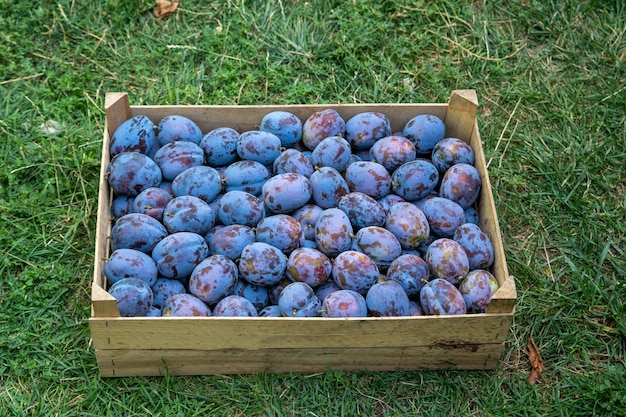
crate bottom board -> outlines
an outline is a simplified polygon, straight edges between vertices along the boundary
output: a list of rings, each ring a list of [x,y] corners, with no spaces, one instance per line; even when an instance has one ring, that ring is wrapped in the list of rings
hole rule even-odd
[[[187,375],[251,374],[264,372],[273,373],[307,373],[344,370],[348,371],[441,370],[445,369],[462,370],[488,370],[497,368],[504,348],[503,342],[494,344],[437,345],[433,346],[366,348],[353,347],[340,349],[334,348],[299,349],[262,349],[190,350],[96,349],[96,356],[101,375],[107,377]]]

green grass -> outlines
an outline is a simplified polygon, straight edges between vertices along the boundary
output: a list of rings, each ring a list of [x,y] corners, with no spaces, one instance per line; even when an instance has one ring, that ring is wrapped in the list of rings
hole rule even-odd
[[[626,415],[626,307],[626,175],[626,7],[621,2],[529,1],[524,2],[382,1],[183,1],[175,15],[159,22],[151,15],[152,1],[50,2],[0,2],[0,215],[0,414],[4,416],[201,415],[247,416],[416,415],[581,415]],[[393,102],[446,102],[452,89],[476,88],[480,102],[479,120],[510,270],[519,288],[515,319],[500,369],[487,372],[340,372],[315,374],[101,379],[98,372],[87,323],[93,258],[104,95],[108,91],[127,91],[133,104],[263,104]],[[537,385],[527,383],[530,366],[523,349],[533,337],[546,367]],[[37,127],[52,118],[66,127],[60,135],[44,135]]]

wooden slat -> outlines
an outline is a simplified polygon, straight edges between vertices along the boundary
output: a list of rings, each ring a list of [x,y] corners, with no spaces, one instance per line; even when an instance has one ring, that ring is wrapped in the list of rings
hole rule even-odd
[[[95,350],[100,371],[103,377],[148,376],[179,375],[244,374],[267,372],[272,373],[287,373],[291,372],[306,373],[343,370],[347,371],[366,370],[374,371],[448,369],[471,370],[494,369],[498,366],[504,347],[502,343],[474,345],[440,345],[416,347],[376,348],[347,347],[342,349],[326,348],[292,349],[268,349],[246,350],[231,349],[219,350],[147,350],[143,349],[123,350]]]
[[[478,100],[475,90],[454,90],[451,95],[448,105],[447,113],[444,121],[446,129],[445,136],[448,137],[458,138],[463,140],[469,142],[475,123],[478,106]]]
[[[303,349],[327,347],[343,348],[352,346],[369,347],[391,347],[422,346],[439,344],[490,343],[500,343],[504,341],[513,318],[512,314],[470,314],[459,316],[438,316],[352,319],[300,318],[197,317],[193,318],[131,318],[91,319],[90,324],[94,348],[100,349],[222,349],[299,348]]]

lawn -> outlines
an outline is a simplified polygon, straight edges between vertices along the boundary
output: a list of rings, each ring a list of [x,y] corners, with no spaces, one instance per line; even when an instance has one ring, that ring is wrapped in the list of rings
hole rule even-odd
[[[432,415],[437,416],[626,415],[626,172],[626,3],[615,1],[520,1],[502,2],[366,0],[304,1],[183,1],[173,15],[157,20],[152,12],[155,2],[111,0],[97,2],[49,1],[16,2],[0,0],[0,265],[0,416],[186,416],[205,415],[244,416]],[[99,375],[88,328],[105,92],[127,91],[132,104],[248,104],[446,102],[453,89],[476,89],[479,100],[479,120],[510,272],[515,277],[518,293],[515,318],[499,369],[491,371],[329,372],[316,374],[217,376],[103,379]],[[529,383],[530,365],[525,349],[533,339],[545,366],[536,384]],[[58,122],[63,131],[54,134],[41,127],[56,127]]]

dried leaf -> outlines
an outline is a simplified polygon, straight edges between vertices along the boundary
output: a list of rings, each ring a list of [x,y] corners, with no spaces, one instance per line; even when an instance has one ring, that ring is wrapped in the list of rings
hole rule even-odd
[[[156,6],[154,10],[155,16],[160,19],[167,16],[173,14],[176,10],[181,0],[174,0],[170,1],[166,0],[156,0]]]
[[[541,356],[533,338],[531,338],[525,350],[532,368],[531,372],[528,378],[530,384],[535,384],[540,376],[543,370],[543,364]]]

